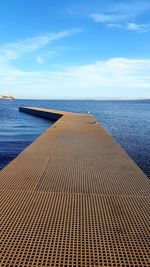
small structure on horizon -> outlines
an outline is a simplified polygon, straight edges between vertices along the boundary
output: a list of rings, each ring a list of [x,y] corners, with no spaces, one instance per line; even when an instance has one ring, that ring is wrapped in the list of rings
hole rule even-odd
[[[0,100],[12,100],[15,99],[11,96],[1,96],[0,94]]]

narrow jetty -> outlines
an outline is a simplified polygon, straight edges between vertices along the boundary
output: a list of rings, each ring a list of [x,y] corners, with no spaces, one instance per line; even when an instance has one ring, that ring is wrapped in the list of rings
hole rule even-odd
[[[1,267],[29,267],[33,266],[68,267],[97,267],[101,266],[110,267],[142,267],[150,266],[149,256],[150,224],[150,181],[146,176],[126,153],[107,132],[92,116],[48,109],[22,107],[19,111],[46,118],[55,122],[49,129],[29,146],[13,161],[0,172],[1,184],[2,229],[1,233],[2,239],[2,254]]]

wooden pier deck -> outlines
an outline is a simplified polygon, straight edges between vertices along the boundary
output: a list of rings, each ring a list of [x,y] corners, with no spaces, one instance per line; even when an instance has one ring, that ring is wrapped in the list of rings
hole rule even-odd
[[[13,161],[0,172],[1,183],[2,229],[1,267],[29,267],[33,266],[68,267],[96,267],[100,266],[142,267],[150,266],[150,252],[149,248],[150,242],[150,181],[146,176],[106,131],[92,116],[40,108],[20,108],[20,111],[50,119],[56,121],[49,129],[29,146]]]

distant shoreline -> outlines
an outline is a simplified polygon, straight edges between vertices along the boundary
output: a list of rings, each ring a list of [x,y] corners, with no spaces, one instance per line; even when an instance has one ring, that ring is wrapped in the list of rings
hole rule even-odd
[[[78,98],[80,99],[76,98],[46,98],[48,99],[44,98],[15,98],[11,97],[1,98],[1,97],[0,95],[0,100],[2,99],[6,99],[21,100],[42,101],[150,101],[150,98],[143,98],[139,99],[141,98],[129,99],[109,99],[109,98],[104,99],[96,98],[98,99],[94,98],[93,99],[91,98]]]
[[[0,96],[0,100],[12,100],[15,99],[11,96]]]

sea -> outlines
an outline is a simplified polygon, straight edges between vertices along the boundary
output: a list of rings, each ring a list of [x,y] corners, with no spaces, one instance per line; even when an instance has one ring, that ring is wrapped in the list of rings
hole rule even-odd
[[[4,168],[10,162],[39,136],[53,124],[48,120],[26,114],[18,111],[20,106],[40,107],[67,111],[78,112],[86,114],[90,114],[95,117],[98,122],[103,126],[124,149],[128,154],[150,179],[150,100],[108,100],[107,101],[101,100],[15,100],[11,101],[5,100],[0,100],[0,170]]]

